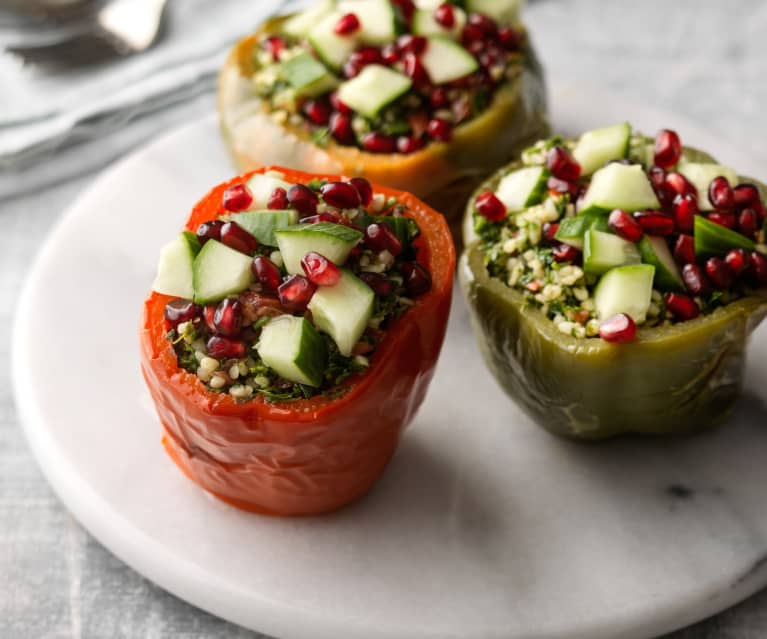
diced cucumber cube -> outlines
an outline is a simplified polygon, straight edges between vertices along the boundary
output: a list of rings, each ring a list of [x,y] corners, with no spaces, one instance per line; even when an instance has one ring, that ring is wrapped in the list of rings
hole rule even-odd
[[[479,64],[472,54],[457,42],[445,37],[429,37],[425,50],[421,56],[421,61],[432,82],[437,85],[453,81],[471,74],[479,68]]]
[[[740,183],[737,173],[732,169],[728,167],[716,164],[706,163],[681,162],[678,166],[678,171],[694,185],[698,193],[697,198],[698,206],[701,211],[707,211],[715,209],[709,199],[708,194],[709,186],[713,179],[719,176],[725,177],[732,188]]]
[[[358,40],[365,44],[380,46],[388,43],[394,40],[396,36],[395,25],[395,15],[390,0],[345,0],[337,4],[341,14],[354,13],[360,23],[360,30],[354,34]]]
[[[631,212],[646,209],[660,209],[660,204],[646,174],[641,165],[626,165],[618,163],[612,163],[598,170],[593,174],[591,182],[584,197],[584,201],[579,213],[596,212],[607,213],[615,209],[621,209]]]
[[[465,12],[457,6],[453,6],[454,22],[453,26],[448,29],[435,20],[434,15],[434,9],[419,9],[415,11],[412,21],[412,30],[414,34],[427,37],[436,36],[442,36],[457,39],[461,34],[466,23],[467,17]]]
[[[510,213],[517,212],[540,202],[546,189],[547,175],[546,170],[539,166],[533,166],[516,170],[503,177],[499,183],[495,193]]]
[[[195,258],[193,266],[193,279],[194,301],[203,304],[220,301],[227,296],[237,294],[248,288],[252,280],[251,268],[252,258],[231,248],[216,240],[208,240]]]
[[[654,286],[660,290],[667,291],[680,291],[684,289],[683,281],[678,267],[664,238],[644,235],[637,245],[644,263],[649,264],[655,267]]]
[[[742,248],[752,252],[755,248],[755,243],[745,236],[716,223],[712,222],[697,214],[694,219],[694,247],[696,257],[700,259],[715,256],[723,256],[730,250],[734,248]]]
[[[414,0],[414,4],[417,9],[424,10],[432,10],[436,9],[445,0]]]
[[[274,370],[278,375],[292,382],[319,388],[322,383],[327,362],[327,347],[323,338],[306,318],[287,315],[282,315],[271,320],[263,327],[257,347],[258,354],[265,364]]]
[[[641,263],[641,257],[636,245],[616,235],[596,230],[592,228],[584,235],[584,272],[600,275],[615,267]]]
[[[630,148],[631,126],[626,122],[586,132],[582,135],[573,151],[573,156],[581,166],[583,175],[590,175],[609,161],[627,157]]]
[[[606,232],[608,229],[608,222],[606,216],[599,214],[588,214],[572,217],[562,218],[554,238],[561,242],[573,246],[583,251],[584,245],[584,237],[590,229]]]
[[[334,75],[330,73],[325,65],[312,56],[309,52],[305,51],[281,64],[279,70],[281,78],[290,84],[297,96],[306,97],[314,97],[325,93],[335,88],[338,82]]]
[[[362,239],[363,235],[360,231],[341,225],[328,222],[321,222],[316,224],[300,224],[281,229],[275,230],[276,241],[282,255],[285,267],[289,274],[304,274],[300,262],[306,254],[313,251],[322,255],[338,265],[343,265],[353,247]]]
[[[288,191],[293,185],[279,178],[267,174],[256,173],[248,180],[247,185],[252,195],[253,199],[251,206],[251,210],[266,209],[270,198],[275,189],[279,187]]]
[[[364,332],[372,315],[375,295],[368,286],[348,270],[342,268],[340,281],[332,286],[320,286],[312,297],[308,305],[314,322],[318,329],[328,334],[335,342],[341,354],[348,357]]]
[[[275,231],[298,223],[298,212],[292,208],[285,210],[262,210],[241,212],[231,215],[231,219],[255,237],[262,244],[268,246],[277,246]]]
[[[521,10],[525,4],[525,0],[466,0],[466,5],[467,11],[471,12],[484,14],[491,18],[499,24],[510,24],[519,22],[519,15]]]
[[[383,108],[390,104],[407,92],[412,87],[412,81],[407,76],[382,65],[371,64],[364,67],[357,76],[341,84],[338,90],[338,97],[343,103],[364,116],[371,119],[375,118]]]
[[[599,320],[605,320],[617,314],[624,313],[628,315],[638,324],[644,323],[651,302],[654,273],[655,269],[652,265],[644,264],[637,264],[626,266],[616,267],[606,272],[599,281],[594,293],[595,306]]]
[[[335,26],[343,14],[339,11],[335,11],[323,17],[308,34],[307,39],[309,43],[323,62],[333,70],[338,71],[358,45],[357,39],[352,36],[342,36],[335,33]]]
[[[317,5],[296,14],[285,21],[282,26],[282,31],[288,35],[297,38],[301,38],[307,35],[316,24],[323,18],[333,11],[335,4],[335,0],[324,0]]]
[[[184,231],[161,249],[156,277],[151,289],[162,294],[188,299],[192,299],[194,295],[193,280],[193,265],[195,257],[201,248],[198,239],[192,232]]]

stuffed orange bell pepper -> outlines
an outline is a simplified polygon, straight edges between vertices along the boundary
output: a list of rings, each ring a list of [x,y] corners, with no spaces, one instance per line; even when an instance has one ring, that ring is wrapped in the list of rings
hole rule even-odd
[[[265,161],[314,172],[362,175],[373,182],[414,193],[452,220],[459,220],[465,200],[484,177],[516,156],[527,145],[548,133],[543,75],[528,34],[519,17],[522,0],[473,0],[428,4],[402,0],[321,0],[302,12],[270,19],[236,45],[219,75],[218,107],[223,137],[241,171],[256,167]]]
[[[247,174],[215,188],[195,206],[183,232],[162,250],[153,290],[145,302],[140,337],[142,370],[164,429],[164,446],[177,465],[206,491],[239,508],[274,515],[314,514],[334,510],[368,492],[395,451],[400,435],[424,399],[444,337],[451,298],[455,253],[444,218],[409,194],[371,185],[366,179],[316,175],[272,167]]]

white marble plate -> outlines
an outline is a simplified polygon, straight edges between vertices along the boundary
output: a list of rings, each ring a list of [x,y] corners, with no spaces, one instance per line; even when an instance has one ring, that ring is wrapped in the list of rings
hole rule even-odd
[[[708,616],[767,585],[767,463],[767,325],[752,338],[745,391],[730,424],[718,431],[687,439],[625,440],[599,445],[581,445],[557,439],[534,427],[500,391],[478,358],[462,300],[454,303],[446,345],[430,394],[382,481],[365,500],[332,516],[286,520],[244,514],[212,500],[181,475],[161,449],[159,428],[138,370],[137,335],[139,309],[152,277],[158,249],[182,224],[190,207],[210,186],[232,174],[212,117],[180,129],[119,163],[92,184],[51,234],[30,275],[18,313],[13,364],[16,394],[29,442],[48,480],[77,518],[113,553],[157,584],[205,610],[245,626],[287,639],[582,639],[651,637]],[[555,125],[566,132],[627,118],[651,133],[666,123],[677,128],[686,142],[707,147],[745,172],[758,172],[752,161],[677,118],[581,89],[562,87],[555,91]]]

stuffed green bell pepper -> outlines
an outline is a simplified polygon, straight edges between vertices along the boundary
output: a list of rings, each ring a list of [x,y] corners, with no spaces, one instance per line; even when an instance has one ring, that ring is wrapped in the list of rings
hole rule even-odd
[[[481,186],[469,202],[464,221],[465,248],[459,269],[462,289],[471,310],[473,326],[485,360],[503,389],[541,426],[557,434],[580,439],[600,439],[626,433],[663,434],[691,432],[721,423],[732,409],[741,386],[747,338],[767,312],[767,245],[765,241],[765,185],[743,177],[705,153],[683,146],[675,131],[662,130],[653,141],[634,131],[627,122],[584,133],[577,141],[555,137],[539,142]]]

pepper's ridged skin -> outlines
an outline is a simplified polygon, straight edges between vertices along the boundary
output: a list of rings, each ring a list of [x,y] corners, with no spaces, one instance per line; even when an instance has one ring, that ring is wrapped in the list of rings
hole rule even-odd
[[[372,182],[412,193],[442,213],[457,230],[467,197],[486,176],[516,156],[531,143],[547,135],[549,129],[542,69],[532,48],[526,49],[524,68],[517,78],[499,87],[489,108],[476,118],[456,128],[450,143],[433,143],[412,154],[372,154],[354,147],[340,145],[331,140],[324,149],[312,142],[309,132],[302,125],[278,124],[272,119],[267,103],[254,94],[250,77],[253,73],[252,56],[254,46],[261,34],[276,33],[286,17],[267,21],[257,33],[243,39],[235,46],[220,73],[218,87],[218,109],[223,137],[239,170],[248,170],[270,163],[293,167],[303,171],[364,176]]]
[[[370,368],[342,384],[348,391],[339,398],[322,397],[288,402],[267,403],[261,396],[238,404],[229,394],[212,392],[193,374],[180,368],[163,322],[163,309],[169,298],[153,292],[145,302],[141,330],[141,367],[164,429],[163,443],[171,457],[188,476],[216,497],[241,509],[272,515],[305,515],[332,511],[364,495],[380,476],[396,448],[402,429],[410,422],[425,397],[444,338],[451,297],[455,255],[445,219],[410,195],[374,186],[375,191],[396,197],[406,205],[422,231],[416,243],[420,260],[432,273],[432,290],[416,298],[415,305],[389,327],[387,334],[370,359]],[[245,179],[246,175],[215,188],[196,206],[186,226],[190,230],[219,214],[223,191],[230,185]],[[280,170],[293,182],[325,177],[337,181],[337,176],[309,175],[276,167],[259,171]]]
[[[706,315],[668,327],[639,328],[636,341],[626,344],[610,344],[598,338],[577,338],[562,334],[540,310],[524,303],[523,295],[487,273],[484,255],[470,229],[472,208],[469,204],[465,226],[467,246],[459,263],[459,282],[470,309],[474,331],[486,363],[503,389],[542,427],[558,435],[585,440],[598,440],[631,433],[661,435],[689,433],[721,424],[730,413],[741,387],[748,337],[767,313],[767,290],[740,299]],[[477,191],[494,190],[501,175],[522,165],[515,163],[492,178]],[[688,158],[695,151],[687,149]]]

